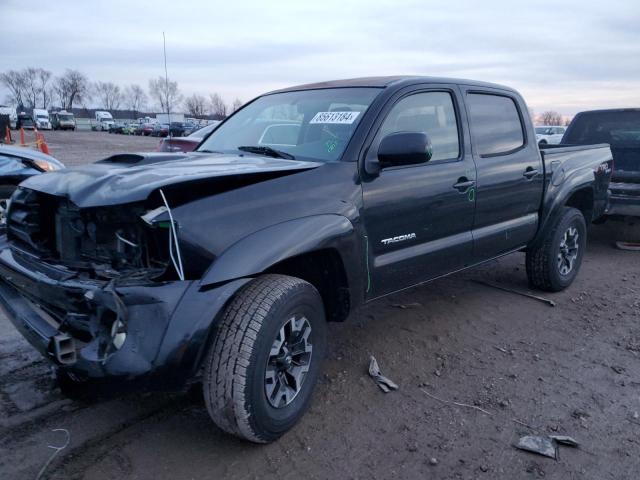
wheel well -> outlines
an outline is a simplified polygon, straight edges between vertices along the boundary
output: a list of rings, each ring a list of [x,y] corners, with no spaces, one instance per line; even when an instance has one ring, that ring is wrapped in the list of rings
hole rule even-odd
[[[328,321],[344,321],[350,312],[350,298],[348,284],[342,260],[337,251],[333,249],[326,249],[307,253],[284,260],[270,267],[265,273],[277,273],[300,278],[312,284],[319,292],[322,298]]]
[[[566,202],[566,206],[573,207],[581,211],[587,223],[590,223],[593,219],[593,207],[594,197],[592,189],[587,187],[573,192]]]

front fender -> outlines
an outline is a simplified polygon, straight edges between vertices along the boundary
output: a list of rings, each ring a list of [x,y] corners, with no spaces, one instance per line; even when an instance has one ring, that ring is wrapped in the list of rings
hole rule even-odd
[[[240,240],[223,252],[213,263],[201,280],[201,286],[205,287],[209,285],[218,284],[232,280],[258,274],[281,261],[311,251],[338,246],[340,242],[348,238],[353,240],[354,234],[354,228],[351,222],[344,216],[332,214],[322,214],[288,221],[271,226],[256,232]],[[341,254],[343,250],[337,249]]]

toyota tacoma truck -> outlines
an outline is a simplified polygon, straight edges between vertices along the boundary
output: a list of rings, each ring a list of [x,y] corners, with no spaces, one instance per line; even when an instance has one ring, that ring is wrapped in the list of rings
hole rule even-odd
[[[567,288],[577,275],[585,252],[587,223],[600,216],[607,206],[612,154],[607,144],[540,151],[525,102],[514,89],[486,83],[427,77],[379,77],[337,81],[288,88],[260,96],[233,114],[203,139],[194,152],[121,154],[91,164],[36,176],[22,183],[11,199],[5,236],[0,241],[0,301],[16,328],[71,381],[134,382],[140,388],[179,388],[193,379],[202,382],[206,406],[214,422],[225,431],[254,442],[271,442],[292,427],[308,407],[327,347],[326,322],[344,320],[362,304],[513,252],[526,252],[526,269],[531,286],[552,292]]]

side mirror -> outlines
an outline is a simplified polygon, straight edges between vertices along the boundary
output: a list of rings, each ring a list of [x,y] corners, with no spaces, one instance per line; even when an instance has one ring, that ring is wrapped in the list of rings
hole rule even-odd
[[[428,162],[432,156],[432,145],[430,140],[426,133],[420,132],[397,132],[385,136],[380,143],[377,155],[380,168],[395,166],[417,164]]]

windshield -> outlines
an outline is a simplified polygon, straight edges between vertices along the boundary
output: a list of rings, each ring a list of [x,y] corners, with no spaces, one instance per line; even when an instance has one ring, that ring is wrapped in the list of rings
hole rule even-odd
[[[278,93],[261,97],[236,113],[212,133],[199,147],[197,151],[212,151],[226,153],[237,153],[249,151],[238,147],[263,147],[263,149],[273,149],[295,158],[327,162],[339,159],[368,107],[380,91],[376,88],[336,88]]]
[[[536,127],[535,130],[536,134],[546,135],[550,135],[554,133],[550,127]]]
[[[71,115],[59,115],[59,119],[63,121],[69,121],[73,120],[73,116]]]
[[[48,115],[44,114],[39,114],[38,113],[37,118],[42,119],[47,119],[49,118]]]
[[[581,114],[575,118],[563,141],[564,143],[577,144],[588,144],[607,143],[614,147],[619,147],[640,148],[640,111],[619,111],[617,112],[597,112]]]

